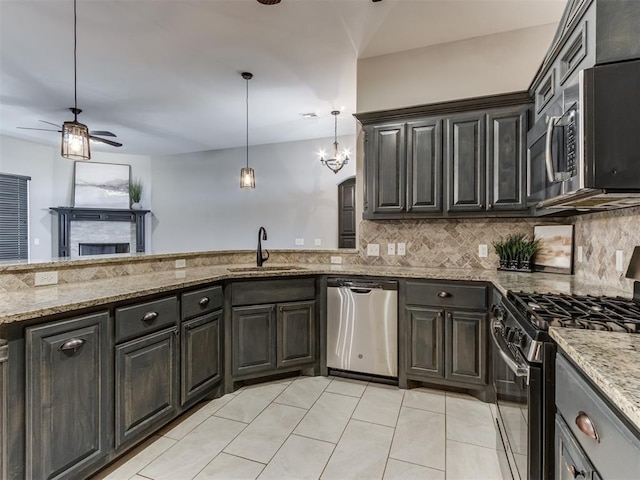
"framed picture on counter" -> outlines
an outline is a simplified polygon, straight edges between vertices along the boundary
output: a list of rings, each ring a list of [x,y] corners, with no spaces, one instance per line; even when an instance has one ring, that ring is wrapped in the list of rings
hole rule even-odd
[[[131,165],[76,161],[74,167],[73,202],[73,207],[94,208],[130,209],[129,186]]]
[[[571,274],[573,265],[573,225],[539,225],[534,227],[534,238],[540,240],[540,251],[535,255],[534,264],[534,270],[539,271],[566,274]]]

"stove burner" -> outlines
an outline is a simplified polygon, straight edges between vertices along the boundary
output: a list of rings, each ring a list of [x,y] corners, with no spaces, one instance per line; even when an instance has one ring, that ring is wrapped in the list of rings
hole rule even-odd
[[[640,333],[640,305],[630,300],[619,297],[599,297],[587,295],[546,294],[518,292],[509,292],[508,297],[526,319],[538,329],[545,330],[550,326],[635,333]]]

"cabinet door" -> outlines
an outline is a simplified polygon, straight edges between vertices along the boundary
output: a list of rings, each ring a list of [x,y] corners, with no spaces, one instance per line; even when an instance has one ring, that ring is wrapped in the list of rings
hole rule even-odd
[[[7,341],[0,339],[0,478],[8,478],[6,454],[7,426],[6,418],[7,398],[7,383],[5,370],[6,368],[6,362],[8,359],[8,352]]]
[[[131,341],[116,347],[116,449],[128,441],[146,433],[146,431],[160,424],[169,417],[176,414],[178,402],[178,381],[177,327],[148,335]]]
[[[555,473],[554,478],[557,480],[569,480],[580,479],[599,480],[600,477],[587,457],[577,443],[562,417],[556,413],[555,426]]]
[[[211,389],[221,380],[221,365],[220,328],[222,316],[222,310],[181,323],[181,404],[183,405],[190,401],[195,399]]]
[[[414,307],[407,307],[405,311],[409,327],[406,351],[406,357],[407,373],[424,376],[444,378],[444,311],[437,309]]]
[[[483,313],[461,312],[448,311],[446,321],[445,348],[447,352],[446,357],[446,378],[452,380],[468,383],[486,385],[487,357],[487,315]]]
[[[377,126],[373,128],[373,139],[370,162],[372,163],[372,174],[370,180],[369,190],[373,195],[373,213],[394,213],[403,212],[405,208],[406,163],[405,129],[404,124],[392,124],[394,125]]]
[[[441,119],[433,118],[407,124],[407,211],[416,212],[442,212],[442,152]]]
[[[525,192],[526,178],[525,168],[527,117],[528,110],[521,110],[496,112],[488,114],[488,175],[487,210],[526,210],[526,196]]]
[[[355,240],[357,219],[356,218],[356,178],[349,178],[341,183],[338,187],[338,237],[339,243],[338,248],[356,248],[356,244]]]
[[[286,367],[309,364],[315,362],[316,352],[315,344],[316,340],[315,301],[304,301],[306,302],[284,303],[278,305],[277,324],[277,367]]]
[[[26,456],[27,478],[40,479],[79,477],[82,471],[106,455],[110,448],[109,442],[112,407],[110,385],[112,358],[109,347],[111,334],[108,313],[97,314],[26,329]]]
[[[232,311],[232,372],[234,376],[246,375],[251,373],[268,371],[276,368],[276,342],[275,319],[275,305],[263,305],[259,306],[234,307]]]
[[[453,212],[482,211],[485,207],[485,158],[486,154],[485,121],[485,115],[480,113],[475,113],[451,117],[446,120],[446,150],[445,154],[447,170],[447,210]]]

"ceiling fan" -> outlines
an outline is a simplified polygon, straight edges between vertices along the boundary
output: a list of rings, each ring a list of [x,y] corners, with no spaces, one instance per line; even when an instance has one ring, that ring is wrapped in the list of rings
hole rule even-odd
[[[112,137],[116,137],[116,135],[108,131],[89,131],[88,127],[77,120],[78,116],[82,111],[77,105],[77,25],[76,0],[73,0],[74,28],[74,107],[69,108],[74,115],[74,121],[64,121],[62,126],[43,120],[39,121],[57,127],[57,130],[41,128],[17,127],[21,129],[50,131],[54,131],[62,134],[61,156],[75,160],[90,160],[90,155],[89,140],[107,144],[116,147],[122,147],[121,143],[103,138],[103,136]]]

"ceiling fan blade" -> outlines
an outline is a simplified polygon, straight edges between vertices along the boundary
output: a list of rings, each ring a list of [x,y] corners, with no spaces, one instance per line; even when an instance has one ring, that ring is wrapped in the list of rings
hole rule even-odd
[[[107,144],[116,147],[120,147],[123,145],[122,144],[117,142],[90,135],[90,139],[94,141]]]
[[[22,127],[17,127],[15,128],[22,129],[33,130],[44,131],[48,131],[61,133],[61,130],[47,129],[40,128]]]
[[[55,126],[59,128],[63,128],[60,125],[50,122],[42,120],[39,120],[40,122]]]
[[[90,131],[90,135],[102,136],[111,137],[116,137],[118,136],[109,131],[104,131],[96,130],[94,131]]]

